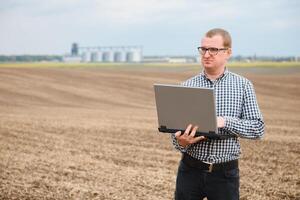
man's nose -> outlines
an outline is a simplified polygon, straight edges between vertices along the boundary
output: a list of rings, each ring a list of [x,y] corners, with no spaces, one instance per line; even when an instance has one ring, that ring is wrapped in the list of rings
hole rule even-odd
[[[209,57],[210,55],[208,51],[209,50],[206,50],[203,55],[203,57]]]

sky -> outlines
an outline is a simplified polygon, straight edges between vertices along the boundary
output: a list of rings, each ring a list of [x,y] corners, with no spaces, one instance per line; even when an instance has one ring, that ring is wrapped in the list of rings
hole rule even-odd
[[[197,49],[203,36],[211,28],[224,28],[230,32],[233,40],[233,55],[254,56],[300,56],[300,0],[253,0],[249,1],[233,0],[109,0],[0,0],[0,55],[12,55],[35,54],[41,55],[48,54],[57,55],[70,53],[71,43],[76,42],[81,46],[108,46],[131,45],[143,45],[143,55],[198,55]]]

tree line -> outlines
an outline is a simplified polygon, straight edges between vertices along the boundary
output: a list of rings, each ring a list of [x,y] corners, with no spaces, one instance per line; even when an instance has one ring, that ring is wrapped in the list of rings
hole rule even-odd
[[[58,55],[9,55],[11,56],[0,55],[0,62],[32,62],[49,61],[62,61],[63,59],[63,57]]]

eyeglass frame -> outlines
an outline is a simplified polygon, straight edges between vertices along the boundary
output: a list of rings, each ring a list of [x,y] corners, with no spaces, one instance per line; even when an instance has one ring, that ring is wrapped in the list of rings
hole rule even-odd
[[[226,47],[228,48],[220,48],[212,47],[208,48],[202,47],[197,47],[198,52],[202,55],[205,55],[208,50],[209,55],[214,56],[216,56],[220,51],[224,50],[228,50],[230,48]],[[215,54],[212,54],[210,50],[212,49],[216,49],[217,50]],[[202,48],[206,49],[204,50],[206,51],[202,51]],[[202,53],[203,52],[205,53]]]

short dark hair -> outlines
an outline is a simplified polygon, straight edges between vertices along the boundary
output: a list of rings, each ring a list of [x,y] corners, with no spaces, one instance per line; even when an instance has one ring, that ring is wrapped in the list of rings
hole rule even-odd
[[[224,47],[229,48],[231,48],[232,44],[231,36],[230,36],[229,32],[223,29],[219,28],[215,28],[210,30],[205,34],[205,36],[210,38],[216,35],[218,35],[222,36],[224,43]]]

